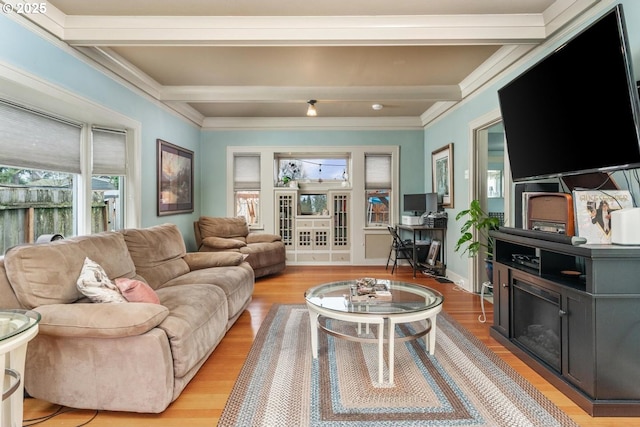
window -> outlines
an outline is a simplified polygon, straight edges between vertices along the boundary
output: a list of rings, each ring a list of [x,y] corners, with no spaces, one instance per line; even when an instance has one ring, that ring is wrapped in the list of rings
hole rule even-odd
[[[502,170],[487,170],[487,198],[499,198],[503,197],[503,187]]]
[[[236,216],[242,216],[246,218],[247,224],[255,226],[259,224],[261,220],[260,215],[260,155],[256,154],[242,154],[236,153],[234,156],[234,188],[235,210]]]
[[[390,207],[392,180],[392,167],[390,154],[365,154],[365,192],[366,214],[365,223],[367,227],[376,226],[385,226],[390,224]]]
[[[327,182],[339,182],[348,180],[348,170],[349,158],[344,154],[333,157],[326,156],[320,157],[278,157],[277,162],[277,182],[285,185],[290,181],[303,180],[301,181],[318,183]]]
[[[115,206],[108,201],[111,196],[123,201],[121,190],[126,174],[126,136],[125,132],[94,129],[90,132],[83,132],[87,125],[73,122],[11,103],[0,100],[0,194],[6,202],[0,209],[0,229],[4,230],[1,237],[0,248],[4,252],[8,248],[17,244],[34,242],[41,234],[61,234],[66,237],[86,232],[98,232],[122,227],[123,202],[115,208],[120,214],[110,219]],[[93,163],[94,173],[82,173],[82,169],[89,169]],[[90,198],[83,188],[91,189]],[[93,161],[88,157],[88,153],[93,153]]]
[[[92,191],[94,200],[91,204],[98,203],[97,207],[104,210],[100,216],[102,223],[92,220],[92,232],[111,230],[112,231],[124,228],[124,182],[126,174],[126,131],[93,127],[92,132],[93,164]],[[93,212],[95,206],[92,210],[92,219],[95,215]]]

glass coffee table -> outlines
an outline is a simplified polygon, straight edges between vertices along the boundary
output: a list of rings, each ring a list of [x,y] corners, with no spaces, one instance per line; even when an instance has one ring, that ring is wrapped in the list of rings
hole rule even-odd
[[[436,330],[436,316],[441,311],[444,298],[440,292],[427,287],[412,283],[388,280],[375,279],[376,284],[381,284],[388,289],[383,298],[353,298],[356,280],[341,281],[324,284],[308,289],[305,293],[306,304],[309,310],[311,329],[311,342],[313,359],[318,357],[318,331],[321,330],[331,335],[353,341],[366,342],[376,342],[378,346],[378,382],[383,384],[383,353],[384,343],[388,343],[389,367],[388,383],[392,384],[394,376],[394,342],[413,340],[425,336],[425,347],[432,356],[435,350]],[[347,335],[331,329],[327,324],[326,319],[333,319],[357,323],[357,335]],[[424,328],[409,336],[395,337],[395,325],[409,322],[422,322]],[[370,325],[377,325],[377,337],[373,338],[362,336],[362,325],[364,325],[368,334]]]

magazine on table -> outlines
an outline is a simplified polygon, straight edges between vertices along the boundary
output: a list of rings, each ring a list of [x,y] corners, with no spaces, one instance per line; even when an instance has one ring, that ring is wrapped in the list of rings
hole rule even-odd
[[[611,244],[611,218],[610,213],[615,210],[634,207],[631,195],[628,190],[575,190],[573,193],[576,233],[577,236],[586,238],[588,243]]]

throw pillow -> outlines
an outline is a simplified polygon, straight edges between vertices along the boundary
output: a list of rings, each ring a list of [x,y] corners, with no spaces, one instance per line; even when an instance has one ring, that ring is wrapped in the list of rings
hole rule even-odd
[[[155,291],[147,284],[139,280],[124,278],[115,278],[115,284],[127,301],[132,302],[142,302],[160,304],[159,298]]]
[[[120,293],[117,287],[113,284],[104,270],[98,263],[86,257],[79,277],[76,283],[78,290],[93,302],[102,303],[126,303],[127,301]]]

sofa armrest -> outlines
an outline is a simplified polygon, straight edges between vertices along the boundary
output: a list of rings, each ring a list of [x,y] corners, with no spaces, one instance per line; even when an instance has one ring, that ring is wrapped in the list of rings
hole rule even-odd
[[[246,255],[236,252],[188,252],[183,258],[188,265],[191,271],[207,268],[215,267],[236,266],[243,262],[246,257]]]
[[[169,314],[169,309],[161,305],[150,303],[75,303],[71,304],[54,304],[40,306],[34,309],[41,314],[41,319],[38,325],[40,334],[53,336],[70,337],[111,338],[134,336],[143,334],[159,325]]]
[[[223,238],[212,236],[203,239],[201,246],[205,246],[212,249],[219,250],[227,250],[238,249],[247,245],[245,242],[240,240],[229,238]]]
[[[247,237],[247,244],[256,243],[270,243],[283,240],[280,235],[265,233],[250,233]]]

